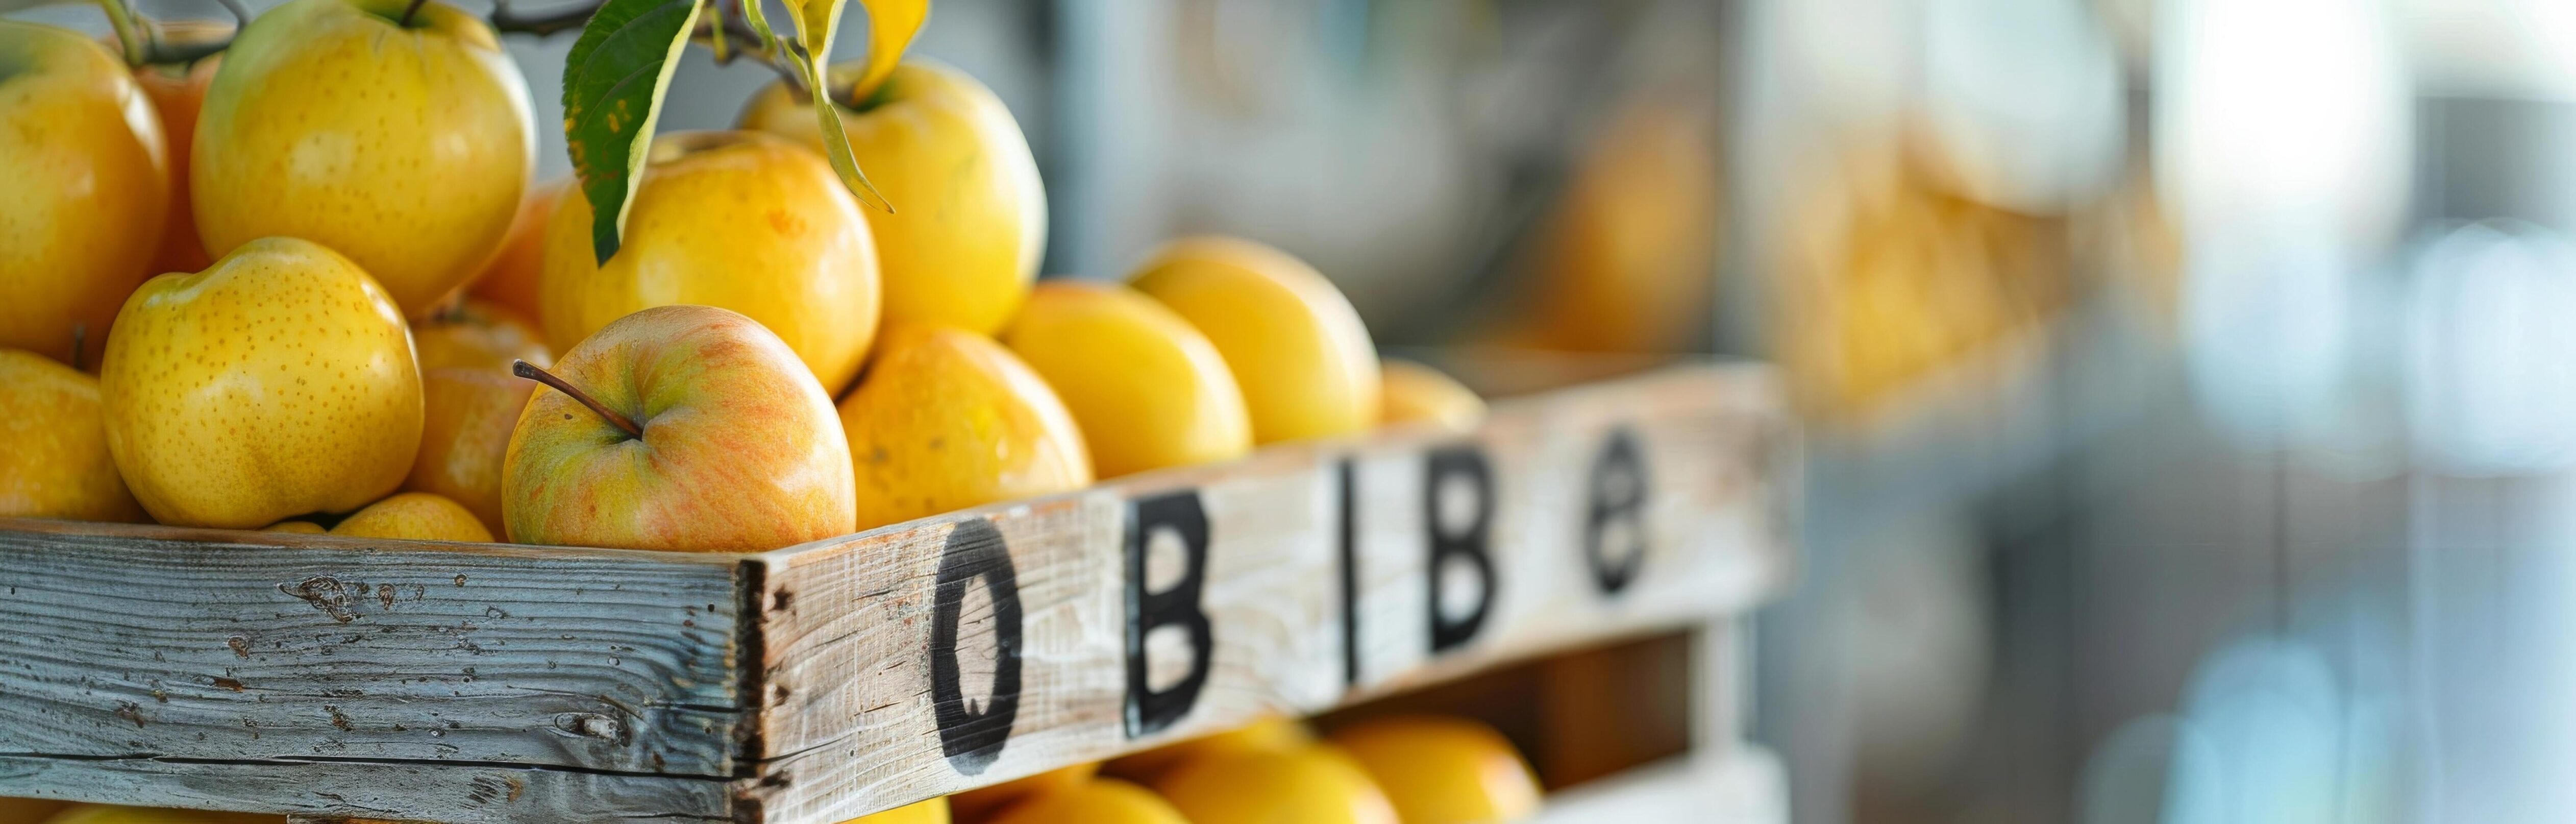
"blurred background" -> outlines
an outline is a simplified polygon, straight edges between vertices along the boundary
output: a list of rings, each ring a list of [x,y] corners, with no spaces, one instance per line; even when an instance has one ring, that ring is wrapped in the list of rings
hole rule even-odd
[[[1799,822],[2534,822],[2576,820],[2576,551],[2576,1],[2517,0],[939,0],[915,52],[963,67],[998,91],[1031,138],[1051,200],[1050,275],[1117,278],[1164,238],[1199,231],[1244,234],[1300,254],[1340,284],[1388,348],[1425,350],[1498,391],[1547,382],[1530,363],[1610,371],[1681,354],[1763,359],[1783,366],[1808,425],[1802,578],[1793,597],[1754,618],[1752,737],[1783,756]],[[723,128],[769,73],[689,51],[663,128]],[[566,36],[512,39],[545,123],[554,123]],[[566,174],[560,134],[543,129],[545,177]],[[92,9],[33,14],[98,29]]]

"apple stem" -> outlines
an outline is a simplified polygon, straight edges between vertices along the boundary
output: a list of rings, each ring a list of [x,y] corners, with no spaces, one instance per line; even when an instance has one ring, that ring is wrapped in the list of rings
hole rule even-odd
[[[410,27],[414,16],[419,8],[424,4],[426,0],[410,0],[398,22],[398,26],[406,28]]]
[[[607,407],[589,395],[555,375],[524,360],[514,360],[512,370],[517,377],[534,380],[560,391],[586,406],[631,437],[639,439],[643,436],[639,426],[626,416]]]
[[[75,371],[82,371],[84,353],[86,337],[86,322],[76,322],[72,329],[72,340],[73,344],[69,364]]]

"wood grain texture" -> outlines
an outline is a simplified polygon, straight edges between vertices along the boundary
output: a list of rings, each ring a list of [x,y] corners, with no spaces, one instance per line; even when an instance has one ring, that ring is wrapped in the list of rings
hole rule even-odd
[[[426,787],[451,789],[438,820],[541,818],[492,810],[466,816],[476,775],[514,775],[544,786],[627,792],[636,777],[689,776],[688,792],[636,793],[638,799],[706,792],[737,773],[739,559],[734,557],[363,540],[335,537],[0,520],[0,753],[0,793],[286,812],[381,790],[421,801]],[[272,797],[267,789],[290,775],[297,791]],[[408,775],[403,791],[372,783]],[[170,786],[146,791],[158,769]],[[703,801],[664,812],[714,809]],[[475,765],[451,775],[438,772],[451,764]]]
[[[1398,429],[1363,439],[1267,449],[1242,463],[1141,476],[1074,494],[993,507],[766,555],[761,780],[744,790],[769,822],[830,822],[958,790],[1229,728],[1270,713],[1304,714],[1552,650],[1680,626],[1750,607],[1786,576],[1796,444],[1767,371],[1697,366],[1497,406],[1484,429],[1469,437]],[[1194,491],[1209,534],[1196,605],[1206,617],[1213,650],[1195,699],[1170,727],[1138,733],[1127,665],[1135,614],[1127,550],[1133,502]],[[997,751],[956,753],[939,714],[971,718],[970,733],[992,734],[997,676],[1006,670],[994,588],[977,578],[955,613],[957,698],[943,705],[937,686],[940,568],[962,521],[982,521],[1008,557],[1019,611],[1016,709]],[[1473,531],[1474,484],[1427,477],[1480,459],[1488,471],[1484,549],[1494,574],[1484,618],[1462,645],[1435,653],[1431,598],[1433,519],[1452,537]],[[1171,690],[1193,666],[1188,626],[1144,633],[1148,688]],[[1188,577],[1181,539],[1149,539],[1143,592],[1167,591]],[[1618,439],[1642,468],[1644,494],[1632,499],[1595,481]],[[1605,497],[1614,516],[1603,565],[1584,554]],[[1465,605],[1480,587],[1454,560],[1440,573]],[[1342,555],[1348,540],[1356,595],[1345,621]],[[1343,460],[1349,459],[1349,536],[1344,531]],[[1621,587],[1604,586],[1602,568],[1629,569]]]
[[[80,797],[146,806],[236,810],[317,819],[377,818],[401,821],[436,821],[442,824],[504,824],[510,822],[584,822],[653,819],[677,822],[730,820],[730,795],[721,782],[670,777],[613,775],[442,762],[242,761],[208,762],[162,759],[83,760],[0,755],[0,783],[15,788],[77,788]]]

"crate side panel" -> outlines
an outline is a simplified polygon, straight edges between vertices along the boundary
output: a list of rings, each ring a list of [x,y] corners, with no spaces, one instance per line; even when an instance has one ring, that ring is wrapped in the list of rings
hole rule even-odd
[[[1467,436],[1407,428],[1360,440],[1266,449],[1247,462],[1125,479],[1072,495],[945,516],[867,536],[767,556],[762,786],[752,789],[773,822],[835,822],[885,807],[1230,728],[1271,713],[1305,714],[1557,649],[1655,632],[1748,608],[1783,582],[1789,563],[1778,461],[1795,453],[1775,387],[1761,371],[1703,367],[1499,405],[1484,428]],[[1205,540],[1194,610],[1205,616],[1211,642],[1204,679],[1184,711],[1161,726],[1144,718],[1128,655],[1141,644],[1144,693],[1177,689],[1192,669],[1189,628],[1152,620],[1138,592],[1168,592],[1188,579],[1187,554],[1149,524],[1141,575],[1130,559],[1145,503],[1185,493],[1205,516]],[[943,565],[969,530],[1000,539],[1017,603],[1017,702],[1006,730],[981,729],[1004,679],[995,586],[989,577],[966,577],[943,628]],[[1435,531],[1454,543],[1475,532],[1492,576],[1443,588],[1452,593],[1489,588],[1481,621],[1461,640],[1434,651],[1432,584]],[[1464,473],[1486,477],[1483,492],[1452,493]],[[1615,588],[1603,584],[1604,569],[1627,571]],[[1586,551],[1598,536],[1604,562]],[[1461,575],[1454,553],[1441,569]]]
[[[233,760],[340,758],[433,764],[448,761],[730,778],[741,711],[736,663],[739,561],[676,555],[487,547],[22,521],[0,521],[0,754],[21,758],[106,759],[146,757]],[[0,795],[19,789],[0,776]]]

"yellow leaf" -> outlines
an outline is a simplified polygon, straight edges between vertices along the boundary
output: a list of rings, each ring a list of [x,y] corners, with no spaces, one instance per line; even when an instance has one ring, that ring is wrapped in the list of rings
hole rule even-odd
[[[850,101],[855,104],[865,102],[899,63],[904,52],[924,23],[929,12],[929,0],[862,0],[870,19],[870,47],[866,60],[866,68],[852,89]]]

